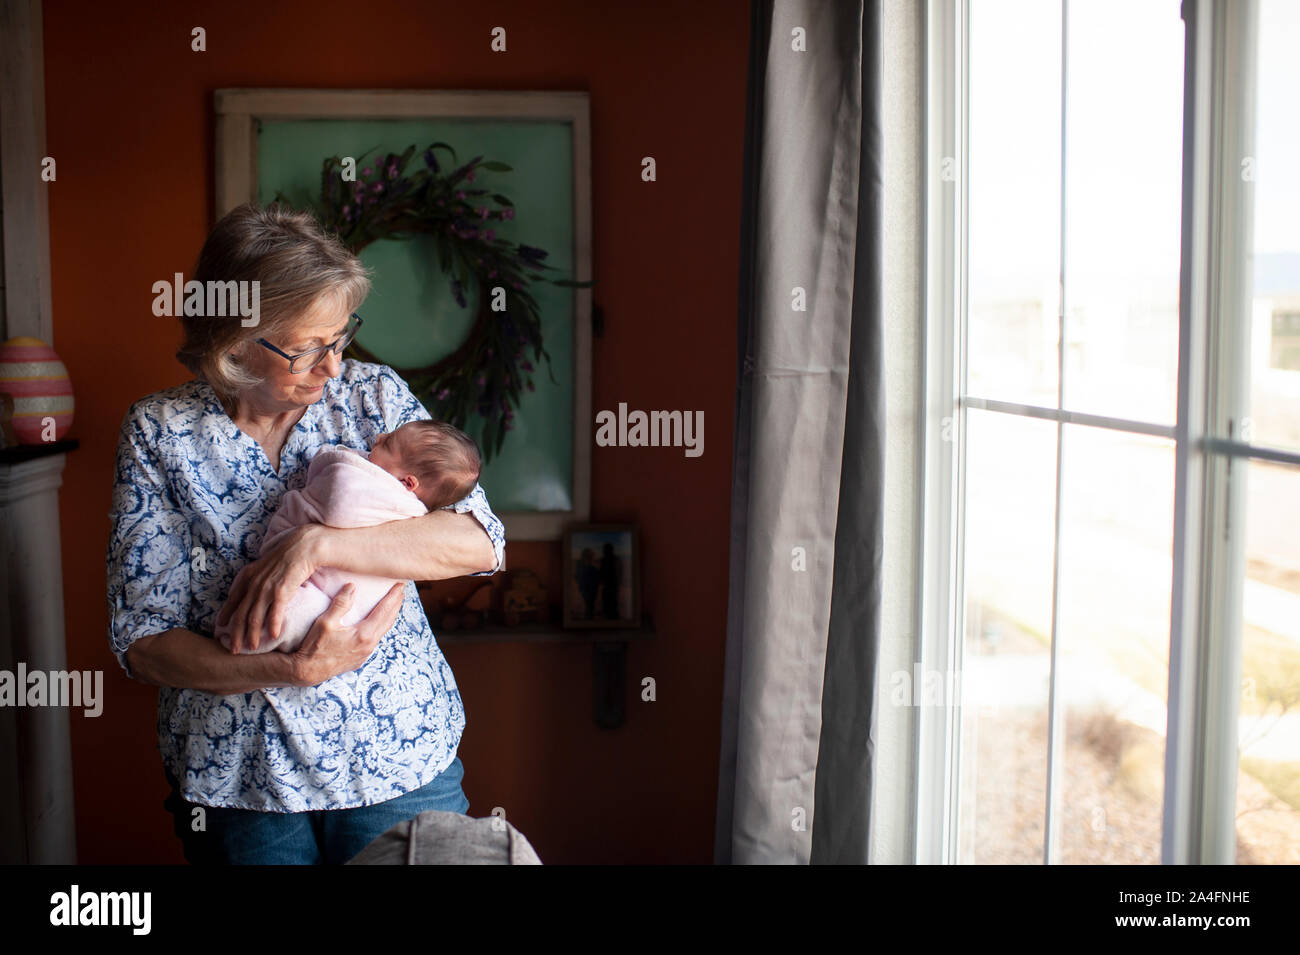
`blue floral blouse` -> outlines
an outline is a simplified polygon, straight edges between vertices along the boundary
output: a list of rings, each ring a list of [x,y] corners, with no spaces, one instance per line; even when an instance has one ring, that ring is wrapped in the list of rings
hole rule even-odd
[[[237,428],[208,384],[195,380],[146,396],[131,405],[120,429],[106,566],[110,646],[129,676],[125,650],[139,637],[181,627],[210,637],[237,572],[256,556],[268,522],[286,492],[304,486],[308,465],[317,450],[335,443],[366,451],[378,435],[429,414],[394,371],[383,365],[344,360],[339,377],[327,381],[322,397],[308,407],[285,442],[277,474],[257,441]],[[203,805],[281,812],[351,808],[390,800],[429,783],[454,760],[466,720],[457,684],[435,640],[413,582],[408,580],[398,620],[363,667],[308,688],[272,688],[224,697],[197,689],[159,688],[158,739],[163,759],[186,800]],[[446,508],[475,515],[491,539],[501,568],[505,530],[478,485],[469,496]]]

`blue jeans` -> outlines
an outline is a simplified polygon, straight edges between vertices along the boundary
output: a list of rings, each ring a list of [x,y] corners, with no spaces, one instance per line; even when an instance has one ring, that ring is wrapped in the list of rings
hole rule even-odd
[[[182,840],[185,858],[192,864],[344,864],[388,829],[429,809],[465,813],[470,805],[462,789],[463,765],[458,757],[428,785],[385,802],[357,808],[284,813],[202,806],[190,803],[181,798],[173,775],[166,773],[173,790],[163,804],[173,816],[175,834]],[[203,818],[207,831],[194,832],[194,819]]]

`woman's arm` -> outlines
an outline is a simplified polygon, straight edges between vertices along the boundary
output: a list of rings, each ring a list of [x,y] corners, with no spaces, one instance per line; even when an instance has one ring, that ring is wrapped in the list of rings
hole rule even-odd
[[[139,637],[126,649],[125,656],[132,674],[136,679],[152,685],[195,689],[219,695],[233,695],[271,687],[304,686],[295,671],[298,665],[294,654],[272,653],[234,656],[213,640],[188,630],[177,628],[161,633]]]
[[[336,595],[329,608],[315,621],[301,647],[293,653],[271,652],[259,654],[233,655],[212,639],[179,627],[161,633],[139,637],[128,647],[125,655],[132,674],[141,681],[155,685],[196,689],[219,695],[233,695],[271,687],[314,686],[334,676],[360,667],[370,656],[382,636],[392,628],[402,603],[403,587],[396,584],[366,617],[353,626],[340,626],[338,622],[352,604],[354,588],[349,584]]]
[[[298,589],[319,567],[327,566],[355,573],[399,579],[435,580],[474,574],[493,574],[500,568],[505,546],[502,523],[491,511],[480,486],[463,500],[425,515],[362,528],[333,528],[316,524],[305,525],[283,535],[270,550],[240,570],[217,620],[220,626],[229,622],[232,653],[252,646],[267,624],[272,640],[280,636],[287,607]]]
[[[314,524],[308,537],[316,565],[335,567],[358,573],[397,579],[439,580],[496,570],[497,561],[495,549],[479,521],[470,514],[436,510],[423,516],[360,528],[334,528]]]

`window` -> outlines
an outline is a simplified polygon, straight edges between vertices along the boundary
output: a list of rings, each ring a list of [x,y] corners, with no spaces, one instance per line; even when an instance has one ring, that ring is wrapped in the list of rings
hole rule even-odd
[[[1300,183],[1300,135],[1285,117],[1299,78],[1300,11],[1282,0],[1229,5],[1208,0],[1065,0],[936,0],[930,7],[930,141],[926,481],[922,664],[926,670],[958,674],[961,706],[921,711],[917,859],[923,862],[1023,863],[1300,862],[1300,448]]]
[[[1284,452],[1300,450],[1300,183],[1294,182],[1300,156],[1300,133],[1294,120],[1294,98],[1300,86],[1300,68],[1295,55],[1300,45],[1300,7],[1288,0],[1260,0],[1255,31],[1254,100],[1253,148],[1243,162],[1244,204],[1253,213],[1253,226],[1239,256],[1250,262],[1249,321],[1241,323],[1240,351],[1247,356],[1249,413],[1242,423],[1241,438],[1279,456],[1271,460],[1240,456],[1243,448],[1231,448],[1245,488],[1244,557],[1237,571],[1242,581],[1240,625],[1241,686],[1235,808],[1236,863],[1300,863],[1300,466],[1300,458]]]

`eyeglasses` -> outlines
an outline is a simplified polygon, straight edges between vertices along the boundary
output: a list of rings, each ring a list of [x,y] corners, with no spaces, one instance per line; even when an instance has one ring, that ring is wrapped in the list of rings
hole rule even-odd
[[[342,335],[333,343],[295,355],[290,355],[263,338],[257,339],[257,343],[276,353],[289,361],[289,370],[291,374],[304,373],[323,361],[328,353],[340,354],[354,338],[363,321],[357,313],[352,313],[347,327]]]

